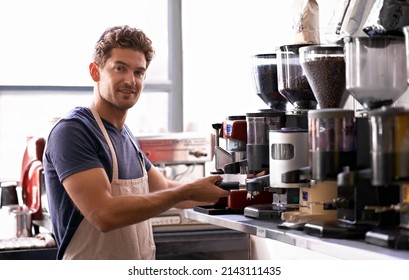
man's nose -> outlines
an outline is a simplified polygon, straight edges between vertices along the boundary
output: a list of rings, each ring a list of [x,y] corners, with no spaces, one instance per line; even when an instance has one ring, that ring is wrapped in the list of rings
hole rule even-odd
[[[130,85],[135,85],[136,83],[136,78],[134,74],[132,73],[130,73],[126,75],[125,83],[129,84]]]

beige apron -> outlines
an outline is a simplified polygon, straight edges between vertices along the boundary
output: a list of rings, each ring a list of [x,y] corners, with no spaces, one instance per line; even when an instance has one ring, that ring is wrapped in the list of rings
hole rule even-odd
[[[155,259],[155,252],[156,250],[150,220],[145,221],[105,233],[103,233],[98,230],[84,218],[77,229],[64,254],[63,259],[126,259]],[[93,105],[91,110],[110,148],[112,158],[113,172],[111,186],[111,193],[113,196],[124,195],[145,194],[149,193],[148,178],[143,159],[140,156],[143,172],[143,177],[138,179],[122,180],[118,179],[118,167],[116,155],[113,145],[99,115]],[[137,150],[136,144],[131,137],[132,142]]]

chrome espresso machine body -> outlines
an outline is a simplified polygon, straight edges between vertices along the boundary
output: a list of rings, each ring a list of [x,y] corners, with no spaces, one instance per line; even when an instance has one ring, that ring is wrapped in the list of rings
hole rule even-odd
[[[168,133],[151,135],[139,136],[138,139],[141,149],[152,163],[168,178],[172,180],[183,181],[191,181],[205,176],[206,168],[206,164],[211,161],[214,153],[213,149],[214,145],[213,139],[210,133],[183,132],[179,133]],[[173,208],[151,219],[154,232],[162,232],[169,231],[173,232],[211,229],[216,228],[215,226],[193,221],[185,218],[183,214],[183,210]]]
[[[265,188],[268,186],[269,163],[268,152],[269,147],[268,138],[268,130],[281,128],[285,120],[285,113],[281,111],[269,110],[261,110],[258,112],[252,113],[248,113],[244,116],[230,116],[222,123],[212,125],[215,130],[215,171],[210,173],[219,174],[225,179],[219,186],[223,188],[227,188],[231,190],[231,194],[226,201],[222,201],[215,205],[211,206],[195,207],[196,211],[204,212],[210,214],[243,213],[243,209],[250,205],[264,203],[271,203],[272,197],[271,193]],[[220,139],[223,139],[225,143],[225,148],[220,145]]]
[[[241,233],[203,222],[186,218],[185,214],[183,209],[172,208],[150,219],[152,225],[156,248],[156,259],[231,259],[246,259],[248,254],[248,238],[246,234]],[[212,161],[214,154],[214,139],[211,133],[186,132],[170,133],[142,136],[138,137],[141,149],[155,166],[169,179],[188,182],[202,177],[207,174],[207,165]]]

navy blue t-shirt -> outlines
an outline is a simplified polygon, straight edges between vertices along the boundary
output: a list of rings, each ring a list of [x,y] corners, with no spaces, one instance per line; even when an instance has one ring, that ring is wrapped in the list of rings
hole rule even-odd
[[[112,161],[110,149],[90,109],[85,107],[76,107],[57,123],[52,130],[48,138],[43,159],[47,195],[54,234],[58,248],[57,259],[61,259],[74,233],[84,217],[74,205],[61,183],[68,176],[88,169],[101,167],[105,170],[110,181],[112,181]],[[102,120],[116,152],[118,164],[118,179],[134,179],[142,177],[143,173],[137,151],[133,145],[125,128],[120,131],[107,121]],[[145,167],[148,172],[151,167],[151,163],[141,151],[145,161]],[[131,135],[137,144],[137,140]]]

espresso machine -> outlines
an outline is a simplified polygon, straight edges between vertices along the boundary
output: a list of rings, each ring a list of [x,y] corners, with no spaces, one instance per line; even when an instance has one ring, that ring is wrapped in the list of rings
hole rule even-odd
[[[205,176],[206,172],[206,164],[211,161],[214,153],[214,140],[211,133],[187,132],[176,132],[174,133],[161,133],[149,135],[142,135],[138,136],[138,140],[140,148],[155,167],[168,179],[178,181],[192,181]],[[190,220],[185,217],[182,209],[172,208],[150,219],[154,233],[167,232],[181,232],[188,231],[192,232],[196,231],[214,229],[215,227],[201,222]]]
[[[216,174],[246,174],[246,155],[247,133],[247,124],[245,116],[228,116],[223,123],[214,123],[212,126],[215,131],[214,137],[215,147],[214,145],[215,161],[215,170],[211,173]],[[225,149],[220,144],[220,139],[225,140]],[[242,178],[245,175],[241,175]]]
[[[223,181],[218,186],[232,191],[226,202],[222,200],[211,206],[205,206],[195,207],[194,210],[211,214],[242,213],[247,206],[258,204],[271,204],[272,198],[271,193],[267,190],[269,177],[269,164],[268,151],[269,147],[268,138],[268,130],[281,128],[285,120],[285,114],[283,111],[268,109],[252,113],[248,113],[244,116],[227,117],[225,121],[221,124],[213,124],[216,133],[215,134],[215,171],[210,173],[219,174],[223,177]],[[220,145],[219,138],[225,141],[225,149]]]
[[[142,135],[138,137],[139,144],[141,149],[152,163],[169,179],[187,181],[203,177],[205,174],[205,166],[207,162],[210,162],[213,156],[213,140],[210,133],[184,132],[179,133],[162,133],[150,135]]]

